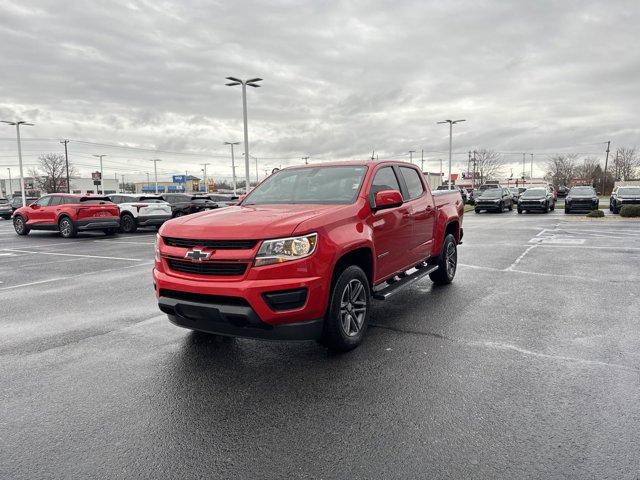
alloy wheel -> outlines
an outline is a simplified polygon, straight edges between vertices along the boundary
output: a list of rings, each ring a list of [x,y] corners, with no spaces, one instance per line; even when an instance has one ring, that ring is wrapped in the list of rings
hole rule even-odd
[[[367,310],[367,295],[363,283],[357,279],[353,279],[346,285],[341,297],[340,310],[340,322],[343,332],[350,337],[357,335],[362,328]]]
[[[450,243],[447,245],[445,263],[447,275],[452,279],[455,274],[457,266],[457,252],[456,247],[454,243]]]

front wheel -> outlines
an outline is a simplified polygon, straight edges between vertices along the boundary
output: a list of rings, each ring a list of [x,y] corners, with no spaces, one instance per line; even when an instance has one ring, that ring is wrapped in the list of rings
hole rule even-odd
[[[517,211],[518,214],[522,214],[523,212],[524,211],[520,208],[518,208]]]
[[[478,214],[480,213],[480,209],[476,209],[478,208],[474,209],[475,213]]]
[[[332,350],[343,352],[351,350],[359,345],[362,341],[367,327],[371,302],[371,295],[369,282],[367,276],[360,267],[353,265],[342,271],[336,280],[332,290],[329,306],[325,320],[325,334],[324,343]]]
[[[430,274],[430,279],[437,285],[445,285],[451,283],[454,279],[457,268],[457,246],[455,238],[452,234],[448,234],[445,238],[441,254],[437,257],[433,263],[438,266],[438,269],[434,272]]]
[[[14,229],[18,235],[23,236],[28,234],[30,230],[23,218],[20,216],[16,216],[13,220]]]
[[[103,231],[105,235],[110,236],[114,235],[117,233],[117,229],[115,228],[108,228]]]
[[[123,214],[121,218],[120,224],[120,228],[123,233],[133,233],[137,230],[137,226],[136,221],[131,214]]]
[[[569,214],[570,213],[570,209],[566,207],[565,206],[564,212],[565,214]]]
[[[550,207],[549,203],[547,203],[544,210],[544,213],[549,213],[551,209],[550,208]]]
[[[181,211],[177,211],[174,215],[174,218],[180,217],[184,215],[185,214]]]

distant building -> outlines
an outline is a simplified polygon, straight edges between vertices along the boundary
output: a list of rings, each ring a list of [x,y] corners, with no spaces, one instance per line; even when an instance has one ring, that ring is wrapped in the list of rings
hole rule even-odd
[[[100,193],[100,187],[95,186],[91,178],[81,177],[71,177],[70,180],[71,187],[70,191],[77,194],[96,193]],[[0,194],[5,197],[21,196],[20,178],[11,178],[11,186],[8,179],[4,179],[0,180]],[[35,179],[32,177],[24,177],[25,187],[25,192],[27,196],[38,197],[47,193],[53,193],[42,191],[36,187]],[[114,193],[119,189],[118,180],[105,178],[105,194]],[[63,183],[66,185],[66,181]]]

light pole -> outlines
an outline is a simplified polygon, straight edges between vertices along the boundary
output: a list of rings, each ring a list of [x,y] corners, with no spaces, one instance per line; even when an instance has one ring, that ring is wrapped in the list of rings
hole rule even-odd
[[[70,140],[66,139],[59,142],[62,144],[64,144],[65,152],[66,177],[67,181],[67,193],[70,193],[70,182],[69,171],[68,154],[68,150],[67,146]]]
[[[157,167],[157,162],[163,161],[160,159],[153,159],[149,161],[152,161],[154,164],[154,171],[155,189],[155,193],[157,196],[158,192],[158,186]]]
[[[234,145],[238,145],[241,143],[239,142],[224,142],[225,145],[230,145],[231,147],[232,172],[233,178],[233,195],[236,196],[237,194],[237,186],[235,169],[234,152]]]
[[[108,155],[102,154],[96,154],[92,155],[100,159],[100,178],[101,192],[103,196],[104,194],[104,185],[103,164],[103,157]]]
[[[146,172],[147,180],[147,190],[149,190],[150,186],[150,179],[149,174],[150,176],[149,172]]]
[[[302,161],[303,159],[306,166],[308,163],[309,156],[304,156],[306,157],[301,157]]]
[[[413,161],[413,153],[415,153],[414,149],[409,151],[410,157],[410,162],[412,165]]]
[[[21,148],[20,129],[20,125],[32,126],[35,124],[22,121],[0,121],[9,125],[16,125],[17,141],[19,162],[20,184],[21,187],[22,205],[26,207],[26,197],[24,183],[23,168]]]
[[[436,123],[441,124],[448,123],[450,128],[449,145],[449,171],[448,184],[450,191],[452,188],[451,180],[452,166],[452,128],[454,124],[460,123],[466,121],[464,118],[459,120],[447,120]]]
[[[11,198],[13,198],[12,185],[11,170],[8,166],[7,171],[8,169],[9,179],[9,188],[7,191],[7,196],[11,196]]]
[[[204,167],[201,170],[203,173],[204,194],[208,193],[207,174],[207,166],[211,164],[209,163],[204,163],[200,165]]]
[[[263,80],[260,78],[254,78],[244,81],[234,77],[225,77],[231,82],[226,84],[228,86],[242,85],[243,110],[244,130],[245,163],[246,193],[249,193],[250,185],[250,176],[249,153],[248,131],[247,114],[246,89],[246,85],[256,88],[261,87],[256,83]]]

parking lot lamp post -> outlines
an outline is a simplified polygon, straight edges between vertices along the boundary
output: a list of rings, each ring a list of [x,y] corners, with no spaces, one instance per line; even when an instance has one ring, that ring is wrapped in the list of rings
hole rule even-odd
[[[246,193],[249,193],[250,185],[250,173],[248,131],[247,111],[246,90],[246,86],[257,88],[261,86],[256,83],[263,80],[260,78],[254,78],[244,81],[234,77],[225,77],[231,82],[226,84],[228,86],[242,85],[243,112],[244,130],[245,163]]]
[[[457,120],[447,120],[436,123],[441,124],[448,123],[450,128],[449,143],[449,157],[448,178],[448,184],[450,191],[452,188],[451,176],[452,172],[452,128],[454,124],[459,123],[466,121],[465,119],[461,119]]]
[[[200,165],[204,166],[202,167],[204,168],[200,170],[203,172],[203,176],[204,192],[205,194],[208,193],[207,174],[207,166],[211,164],[209,163],[204,163]]]
[[[29,126],[33,126],[35,124],[22,121],[1,121],[9,125],[16,125],[17,141],[19,163],[20,183],[21,189],[22,205],[26,205],[26,198],[24,182],[22,156],[21,149],[20,126],[23,125]]]
[[[237,194],[237,186],[235,169],[234,150],[234,145],[238,145],[241,143],[239,142],[224,142],[225,145],[230,145],[231,149],[232,174],[233,182],[233,195],[236,196]]]
[[[149,190],[150,186],[150,176],[149,172],[146,172],[147,178],[147,190]]]
[[[9,187],[6,192],[7,196],[9,196],[13,197],[12,190],[12,184],[11,173],[11,169],[9,168],[7,168],[9,177]]]

